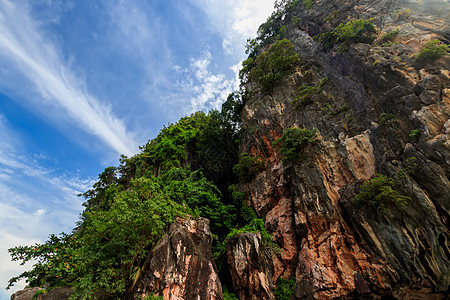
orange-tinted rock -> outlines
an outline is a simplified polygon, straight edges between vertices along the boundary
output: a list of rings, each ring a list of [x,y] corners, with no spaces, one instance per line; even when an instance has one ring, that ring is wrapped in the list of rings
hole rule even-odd
[[[139,281],[131,296],[135,299],[153,294],[160,295],[169,300],[194,299],[205,299],[210,300],[223,299],[221,284],[216,271],[211,250],[212,238],[209,227],[209,221],[205,219],[192,220],[178,219],[170,227],[169,232],[154,249],[151,256],[148,264],[145,268],[144,274]]]

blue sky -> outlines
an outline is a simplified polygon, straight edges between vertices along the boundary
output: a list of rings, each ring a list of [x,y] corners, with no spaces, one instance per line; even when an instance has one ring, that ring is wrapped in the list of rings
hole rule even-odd
[[[97,0],[0,0],[0,288],[0,300],[9,299],[9,295],[23,285],[8,291],[4,290],[10,277],[18,274],[24,269],[15,262],[11,262],[6,248],[44,241],[50,233],[70,232],[81,213],[83,199],[76,196],[90,187],[100,172],[109,165],[117,165],[120,154],[130,156],[138,152],[138,146],[153,138],[163,126],[195,111],[217,108],[238,85],[236,74],[245,55],[245,40],[255,36],[257,28],[270,14],[273,8],[273,0],[256,1],[244,0]]]

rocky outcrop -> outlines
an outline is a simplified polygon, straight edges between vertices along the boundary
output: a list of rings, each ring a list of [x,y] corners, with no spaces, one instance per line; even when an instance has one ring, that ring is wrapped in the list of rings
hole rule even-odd
[[[267,217],[265,226],[282,250],[272,263],[274,289],[279,277],[296,279],[294,294],[295,299],[327,299],[364,294],[379,295],[390,294],[400,299],[419,298],[427,291],[439,298],[448,292],[450,277],[450,200],[450,91],[449,56],[421,64],[414,61],[413,56],[425,41],[436,38],[448,43],[450,7],[446,1],[356,1],[315,1],[311,10],[299,5],[284,17],[289,27],[285,36],[292,41],[302,61],[295,72],[289,76],[270,94],[263,93],[254,82],[246,87],[253,92],[242,112],[244,131],[241,150],[264,159],[267,167],[251,182],[242,186],[258,215]],[[324,49],[312,37],[347,21],[347,17],[372,19],[381,34],[399,28],[399,35],[393,44],[352,44],[346,52]],[[411,199],[406,206],[394,206],[382,211],[363,202],[354,202],[354,196],[360,191],[361,183],[380,173],[395,180],[396,187]],[[284,128],[315,128],[319,132],[316,143],[307,149],[304,160],[284,163],[273,142],[282,135]],[[321,86],[321,93],[312,95],[309,104],[300,108],[291,103],[301,86]],[[252,266],[253,258],[247,256],[241,270]],[[247,288],[245,279],[237,290]]]
[[[272,254],[268,248],[262,243],[261,234],[249,232],[250,233],[242,233],[228,239],[227,244],[227,256],[234,286],[240,299],[275,299],[273,293],[273,289],[271,260]]]
[[[41,290],[45,290],[44,289],[36,287],[32,288],[26,288],[15,293],[11,295],[11,300],[31,300],[36,293]]]
[[[41,300],[65,300],[69,299],[73,292],[71,287],[65,286],[58,287],[52,288],[47,291],[45,289],[36,287],[34,288],[27,288],[23,290],[19,291],[15,293],[11,296],[11,300],[34,300],[32,299]],[[37,292],[41,292],[34,298]]]
[[[134,290],[129,294],[128,298],[133,299],[140,299],[149,295],[153,294],[162,296],[166,299],[172,300],[183,299],[208,299],[212,300],[217,299],[223,299],[221,284],[215,269],[213,257],[211,250],[212,239],[208,219],[178,219],[170,226],[169,233],[165,235],[149,256],[148,261],[144,267],[143,274],[137,283]]]

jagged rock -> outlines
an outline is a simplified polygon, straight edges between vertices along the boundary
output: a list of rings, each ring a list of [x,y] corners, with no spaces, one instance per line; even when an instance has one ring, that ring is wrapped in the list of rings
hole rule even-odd
[[[199,219],[195,220],[191,219],[177,219],[170,227],[168,235],[165,235],[149,256],[148,263],[144,266],[143,274],[137,283],[135,289],[129,294],[127,298],[132,299],[140,299],[151,294],[161,295],[166,299],[172,300],[183,299],[207,299],[205,300],[223,299],[221,284],[216,272],[212,252],[211,253],[212,238],[208,219]]]
[[[227,240],[227,256],[231,274],[233,280],[233,284],[240,299],[274,299],[272,278],[271,255],[268,248],[263,245],[260,232],[256,233],[244,233],[238,234]]]

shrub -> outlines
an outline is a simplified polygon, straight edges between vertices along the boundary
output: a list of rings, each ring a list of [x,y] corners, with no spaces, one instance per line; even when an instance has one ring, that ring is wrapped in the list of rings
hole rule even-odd
[[[286,23],[286,18],[287,13],[300,3],[300,0],[276,0],[274,6],[275,6],[275,10],[269,18],[262,24],[260,26],[257,31],[257,37],[253,39],[248,39],[246,46],[246,54],[248,54],[248,58],[243,65],[243,69],[239,73],[239,77],[242,83],[246,83],[248,79],[248,75],[251,69],[255,66],[254,62],[259,53],[270,45],[284,38],[285,38],[288,27]],[[294,26],[299,26],[300,18],[294,18],[293,23]]]
[[[321,88],[328,82],[329,78],[327,77],[323,77],[320,82],[319,85],[320,89]]]
[[[239,300],[239,299],[236,294],[233,293],[228,290],[228,288],[225,284],[222,286],[223,290],[223,299],[226,300]]]
[[[400,179],[405,178],[407,174],[411,175],[416,173],[418,166],[418,165],[416,162],[416,157],[410,157],[405,160],[404,160],[402,165],[403,165],[401,170],[398,171],[394,178],[396,179]]]
[[[415,174],[419,166],[416,161],[417,161],[417,158],[413,156],[406,159],[403,163],[403,167],[406,173],[409,174]]]
[[[314,144],[316,140],[317,130],[302,129],[293,127],[284,130],[281,138],[277,139],[274,143],[275,145],[280,146],[279,152],[281,152],[283,156],[283,162],[294,162],[301,159],[305,159],[304,154],[306,147],[311,144]]]
[[[264,220],[257,218],[252,220],[249,224],[239,229],[234,229],[229,233],[224,242],[225,244],[228,239],[232,238],[239,234],[243,233],[254,232],[259,232],[261,235],[263,251],[266,256],[270,256],[274,253],[278,253],[282,250],[272,241],[272,235],[268,233],[264,226]]]
[[[384,175],[376,174],[376,176],[371,179],[366,181],[362,184],[361,191],[354,197],[355,201],[363,202],[375,207],[381,211],[386,211],[389,206],[405,206],[410,199],[410,197],[403,195],[395,189],[394,180]]]
[[[294,287],[296,282],[294,277],[293,277],[289,279],[285,279],[280,277],[277,281],[277,286],[274,292],[275,299],[280,300],[289,300],[293,294],[294,290]]]
[[[415,57],[414,61],[417,62],[427,62],[436,60],[447,55],[449,50],[449,46],[443,43],[439,40],[435,39],[436,40],[431,40],[426,42],[421,48],[420,51]]]
[[[406,8],[404,9],[399,10],[394,13],[394,19],[395,17],[396,21],[398,20],[403,20],[407,19],[411,16],[412,12],[411,9],[407,8]]]
[[[332,11],[328,16],[324,18],[324,22],[327,23],[334,21],[337,15],[338,15],[338,11],[336,8],[334,11],[333,9],[333,13]]]
[[[40,297],[39,296],[48,292],[47,290],[38,290],[33,296],[31,300],[36,300]]]
[[[233,167],[233,171],[239,178],[241,182],[245,183],[249,182],[254,179],[257,173],[261,171],[264,166],[264,162],[258,157],[253,157],[246,153],[242,153],[239,158],[239,162]]]
[[[233,206],[229,205],[223,203],[220,198],[221,194],[217,187],[207,180],[200,170],[191,172],[188,168],[173,168],[161,178],[167,196],[176,203],[184,205],[192,209],[193,213],[199,216],[210,220],[211,232],[223,239],[235,222],[236,217]]]
[[[322,43],[325,48],[332,48],[335,44],[340,44],[338,51],[346,51],[349,45],[353,43],[372,43],[375,38],[376,30],[372,23],[373,19],[365,20],[367,19],[354,19],[344,23],[346,24],[341,23],[333,30],[328,31],[317,36],[316,40]]]
[[[345,104],[341,106],[331,110],[329,113],[330,116],[336,116],[343,112],[345,112],[349,110],[350,109],[348,105],[346,104]]]
[[[409,135],[409,136],[412,140],[416,140],[418,139],[420,135],[420,131],[416,129],[412,129]]]
[[[289,40],[285,39],[276,42],[266,51],[262,52],[255,60],[256,65],[250,72],[248,77],[250,81],[254,81],[258,82],[264,92],[272,92],[274,88],[280,80],[290,73],[299,60],[298,54],[296,53],[292,44]]]
[[[392,43],[397,37],[400,32],[399,28],[394,30],[390,31],[380,36],[379,40],[378,38],[377,44],[386,46]]]
[[[295,99],[291,102],[294,105],[298,108],[303,108],[312,103],[312,96],[315,94],[320,94],[322,91],[321,87],[307,86],[302,85],[298,88],[299,92]]]
[[[383,113],[382,112],[378,118],[378,121],[380,125],[391,124],[396,123],[397,121],[397,120],[393,114]]]
[[[304,0],[302,1],[305,8],[307,9],[311,9],[313,7],[314,1],[315,0]]]

